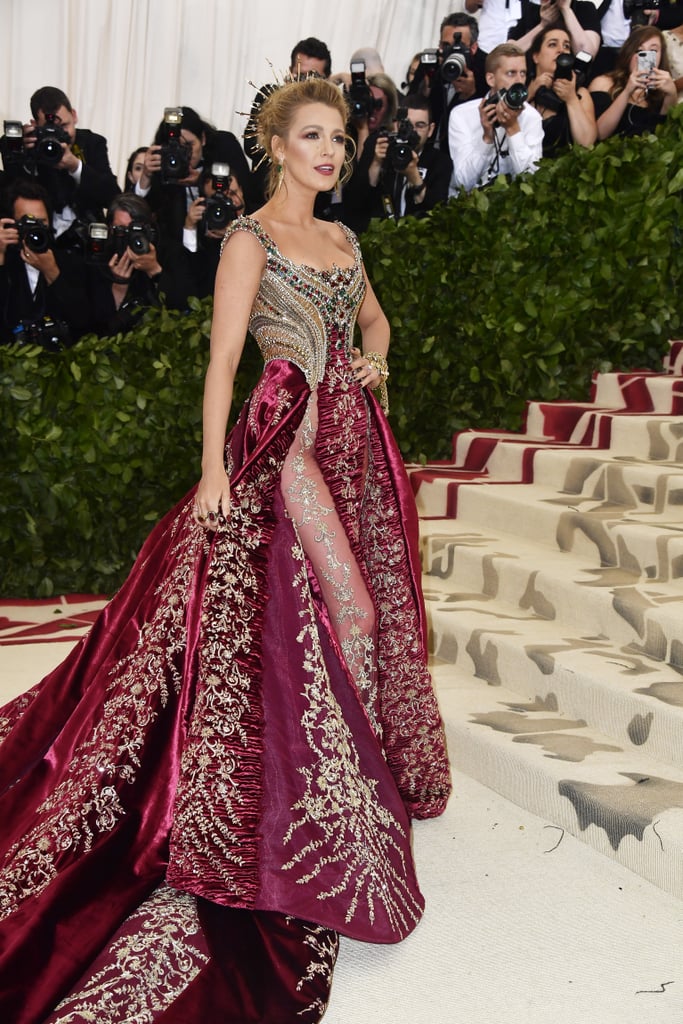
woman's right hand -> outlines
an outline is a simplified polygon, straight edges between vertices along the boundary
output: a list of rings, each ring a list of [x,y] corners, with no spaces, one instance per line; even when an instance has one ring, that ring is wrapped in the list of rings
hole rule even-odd
[[[185,230],[196,230],[199,222],[201,220],[206,208],[206,199],[203,197],[197,197],[190,205],[187,212],[184,224]]]
[[[161,147],[158,143],[148,147],[143,158],[143,168],[139,182],[141,188],[145,189],[149,189],[152,183],[152,175],[161,169]]]
[[[632,70],[627,83],[627,87],[624,91],[628,93],[629,98],[633,98],[636,93],[641,92],[644,96],[646,92],[648,83],[648,73],[641,71],[640,72],[637,67]]]
[[[196,491],[193,509],[193,517],[197,523],[206,529],[214,531],[220,526],[224,525],[230,511],[230,483],[225,469],[213,471],[205,471],[202,475]]]
[[[548,72],[542,72],[535,77],[529,84],[528,89],[528,98],[530,102],[533,100],[539,88],[544,87],[551,90],[553,87],[554,79],[552,73]]]
[[[133,260],[129,249],[127,247],[121,255],[114,254],[109,261],[108,265],[113,278],[118,283],[129,283],[131,277],[134,269]]]

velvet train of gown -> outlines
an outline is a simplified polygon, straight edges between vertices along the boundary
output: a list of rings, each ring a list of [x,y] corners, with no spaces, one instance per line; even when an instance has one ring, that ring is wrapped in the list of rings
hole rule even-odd
[[[264,371],[225,445],[233,501],[227,523],[209,535],[192,520],[192,492],[158,524],[145,543],[127,581],[65,661],[38,685],[0,710],[0,1017],[7,1024],[144,1021],[170,1023],[216,1020],[318,1021],[324,1011],[338,933],[373,942],[397,942],[414,928],[424,910],[410,850],[409,818],[441,814],[451,788],[443,731],[426,666],[426,633],[418,564],[416,511],[399,452],[375,397],[358,386],[350,367],[353,326],[365,289],[359,246],[351,232],[354,265],[321,271],[289,262],[255,219],[244,217],[228,229],[250,231],[265,249],[266,265],[249,324],[264,357]]]

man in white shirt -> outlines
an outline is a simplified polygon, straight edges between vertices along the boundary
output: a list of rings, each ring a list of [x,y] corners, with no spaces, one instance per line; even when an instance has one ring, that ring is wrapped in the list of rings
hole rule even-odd
[[[521,173],[535,171],[542,154],[543,128],[542,118],[538,112],[514,95],[526,82],[526,60],[523,52],[515,43],[503,43],[494,48],[486,60],[486,76],[489,92],[483,100],[474,100],[453,108],[449,120],[449,149],[453,162],[453,173],[448,194],[452,196],[462,189],[468,191],[488,184],[501,174],[513,177]]]

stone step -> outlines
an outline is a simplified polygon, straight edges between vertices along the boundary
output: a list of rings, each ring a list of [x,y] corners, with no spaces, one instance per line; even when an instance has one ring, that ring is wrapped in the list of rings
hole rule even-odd
[[[555,489],[521,484],[482,483],[460,487],[458,493],[458,516],[467,521],[482,524],[493,531],[501,531],[532,540],[552,549],[571,552],[589,568],[618,567],[652,580],[665,580],[682,577],[683,571],[683,509],[668,509],[663,513],[633,510],[618,504],[580,496],[558,494]]]
[[[439,689],[441,706],[450,723],[450,756],[456,767],[512,801],[574,835],[679,898],[683,898],[683,770],[653,758],[648,751],[633,748],[623,749],[614,740],[537,700],[532,692],[524,703],[517,692],[460,679],[450,667],[435,661],[433,671]]]
[[[535,453],[533,477],[534,484],[555,489],[560,493],[583,496],[622,505],[626,508],[659,512],[669,508],[677,515],[683,517],[683,465],[679,462],[654,462],[625,456],[616,458],[609,453],[595,452],[589,455],[563,450],[540,450]]]
[[[629,645],[651,658],[683,666],[683,588],[679,581],[655,583],[625,569],[589,568],[569,553],[546,550],[540,559],[538,545],[507,534],[494,533],[462,520],[423,522],[421,532],[421,554],[426,586],[434,599],[446,604],[468,602],[506,604],[506,614],[531,614],[554,622],[558,632],[579,636],[607,636],[621,645]]]
[[[599,373],[594,379],[591,398],[596,406],[604,408],[628,408],[645,412],[651,411],[657,413],[681,412],[681,400],[683,396],[683,381],[680,376],[666,372],[642,371],[633,371],[628,373]]]
[[[490,459],[498,447],[517,446],[522,449],[562,448],[567,445],[578,453],[582,450],[604,449],[614,456],[626,455],[634,458],[679,461],[683,444],[683,420],[679,417],[660,415],[605,412],[587,404],[583,417],[579,418],[573,431],[565,439],[543,435],[541,425],[518,434],[500,431],[462,431],[455,437],[453,462],[442,464],[441,468],[463,468],[480,471],[486,468],[493,475]],[[572,402],[570,407],[576,412],[580,406]],[[505,479],[522,479],[505,475]]]
[[[460,678],[481,679],[494,689],[500,686],[518,694],[518,699],[550,701],[556,709],[611,738],[621,748],[644,748],[655,757],[683,769],[683,665],[676,666],[647,656],[637,645],[619,644],[610,637],[595,633],[588,635],[569,633],[552,621],[544,620],[498,601],[465,600],[454,602],[429,589],[426,594],[430,626],[430,647],[436,659],[454,664]]]

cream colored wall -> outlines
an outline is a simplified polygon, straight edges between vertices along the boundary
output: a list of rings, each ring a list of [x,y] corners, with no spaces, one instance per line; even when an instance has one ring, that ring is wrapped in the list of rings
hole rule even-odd
[[[193,105],[205,119],[240,136],[246,121],[235,112],[249,109],[254,90],[248,80],[260,84],[273,79],[268,60],[279,71],[286,70],[292,46],[306,35],[324,39],[333,54],[333,71],[347,71],[350,54],[359,46],[375,46],[384,57],[385,69],[400,86],[413,53],[436,42],[441,17],[462,5],[458,0],[451,7],[442,0],[340,0],[332,4],[316,0],[243,0],[0,0],[0,38],[3,56],[0,66],[0,118],[29,120],[29,97],[38,87],[50,84],[64,89],[78,113],[80,124],[108,137],[112,166],[121,181],[128,154],[136,147],[150,142],[166,105]]]

